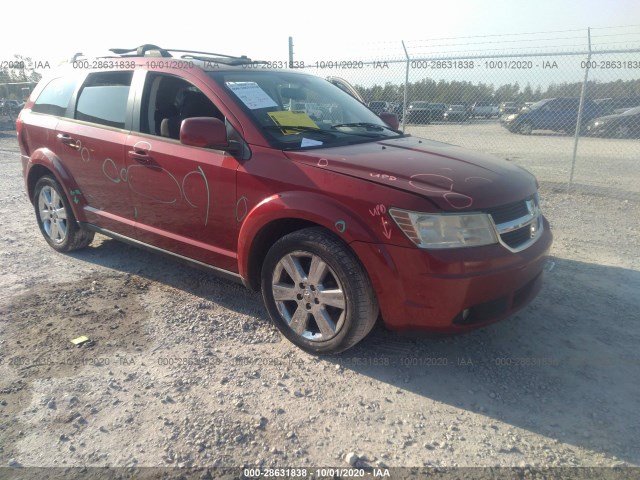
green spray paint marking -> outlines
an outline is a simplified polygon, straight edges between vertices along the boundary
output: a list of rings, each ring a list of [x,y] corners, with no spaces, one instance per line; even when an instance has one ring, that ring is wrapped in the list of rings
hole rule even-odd
[[[76,205],[79,201],[79,200],[78,196],[81,195],[81,191],[77,189],[75,190],[70,190],[70,195],[71,193],[73,201]]]
[[[338,232],[343,233],[346,229],[346,222],[342,220],[340,220],[335,223],[335,227]]]

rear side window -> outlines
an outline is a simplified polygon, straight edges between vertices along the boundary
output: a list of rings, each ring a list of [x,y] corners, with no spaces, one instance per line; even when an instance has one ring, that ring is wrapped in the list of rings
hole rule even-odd
[[[32,111],[35,112],[59,116],[64,116],[70,100],[76,87],[77,82],[75,77],[62,77],[51,80],[46,86],[38,97],[33,106]]]
[[[133,72],[103,72],[89,75],[79,95],[74,118],[85,121],[118,128],[124,128],[127,110],[127,104]]]

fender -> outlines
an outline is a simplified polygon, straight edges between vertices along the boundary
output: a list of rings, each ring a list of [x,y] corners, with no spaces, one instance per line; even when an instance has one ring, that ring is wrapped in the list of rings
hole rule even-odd
[[[277,194],[266,198],[252,208],[246,216],[240,228],[238,240],[238,265],[239,273],[243,278],[247,278],[249,273],[249,259],[253,241],[261,230],[270,223],[279,219],[297,219],[309,221],[324,227],[338,236],[348,244],[357,241],[373,243],[378,243],[380,239],[369,225],[353,212],[330,197],[307,191],[292,191]]]
[[[57,155],[48,148],[39,148],[32,153],[27,163],[26,173],[27,192],[31,201],[33,200],[33,191],[30,187],[33,168],[39,165],[49,170],[54,176],[63,189],[77,222],[86,221],[84,214],[84,208],[87,204],[85,199],[75,180],[65,167]]]

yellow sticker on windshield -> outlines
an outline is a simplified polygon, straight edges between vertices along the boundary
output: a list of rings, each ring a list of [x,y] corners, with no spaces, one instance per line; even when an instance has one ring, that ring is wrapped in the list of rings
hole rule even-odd
[[[298,111],[276,111],[274,112],[268,112],[268,114],[276,124],[282,127],[302,127],[319,129],[316,123],[312,120],[306,112]],[[290,130],[283,128],[282,130],[284,134],[292,134],[301,133],[297,130]]]

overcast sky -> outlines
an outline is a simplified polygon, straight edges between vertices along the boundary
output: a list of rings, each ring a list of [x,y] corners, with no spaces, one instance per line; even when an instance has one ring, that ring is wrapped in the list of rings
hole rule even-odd
[[[2,23],[3,40],[0,45],[0,60],[11,60],[14,52],[40,60],[56,61],[65,59],[77,52],[92,53],[115,47],[132,47],[145,43],[152,43],[165,47],[212,51],[269,60],[286,58],[288,36],[294,37],[296,59],[346,59],[353,55],[373,57],[389,54],[401,54],[400,40],[413,40],[414,52],[424,47],[416,40],[498,34],[553,31],[636,24],[640,24],[640,2],[636,0],[544,0],[528,1],[516,0],[390,2],[302,1],[149,2],[113,0],[103,2],[33,0],[29,2],[12,2],[5,6],[5,19]],[[568,34],[542,34],[537,38],[586,35],[585,31]],[[640,44],[640,29],[634,36],[625,37]],[[474,48],[495,47],[499,44],[481,44]],[[516,42],[501,45],[518,47]],[[613,42],[618,37],[601,38]],[[426,43],[448,43],[440,40]],[[518,40],[518,36],[504,40]]]

